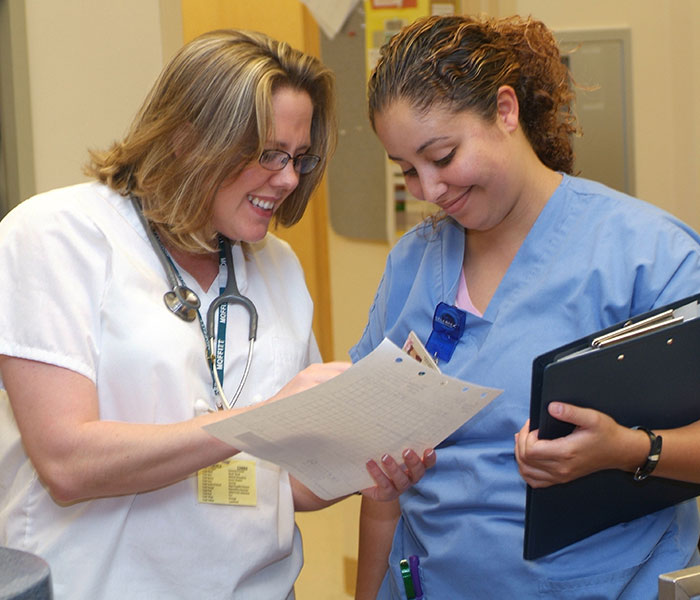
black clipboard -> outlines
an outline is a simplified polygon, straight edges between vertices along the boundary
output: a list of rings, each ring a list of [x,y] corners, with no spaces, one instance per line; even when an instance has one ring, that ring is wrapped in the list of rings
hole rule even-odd
[[[554,439],[572,432],[572,425],[554,419],[547,412],[548,403],[558,400],[606,412],[624,426],[640,426],[652,429],[674,428],[700,420],[700,317],[675,320],[673,314],[700,304],[698,294],[641,315],[541,355],[533,361],[530,419],[531,429],[539,429],[539,438]],[[614,525],[634,519],[700,495],[700,485],[652,476],[642,481],[634,481],[631,473],[615,470],[597,472],[565,484],[535,489],[527,486],[524,544],[524,558],[530,560],[546,555]],[[628,326],[669,314],[671,318],[649,330],[608,342],[596,348],[591,345],[595,340]]]

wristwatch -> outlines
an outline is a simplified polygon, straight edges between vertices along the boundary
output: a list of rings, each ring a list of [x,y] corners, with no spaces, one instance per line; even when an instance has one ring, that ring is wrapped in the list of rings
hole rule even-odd
[[[633,477],[635,481],[641,481],[647,478],[655,469],[659,461],[662,447],[662,437],[653,433],[653,432],[646,428],[639,426],[634,426],[632,429],[644,431],[648,435],[650,442],[650,451],[644,464],[635,470]]]

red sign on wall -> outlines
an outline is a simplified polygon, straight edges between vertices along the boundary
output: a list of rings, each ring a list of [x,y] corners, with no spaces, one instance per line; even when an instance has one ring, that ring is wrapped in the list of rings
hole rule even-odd
[[[393,9],[402,8],[417,8],[417,0],[371,0],[372,8],[376,9],[389,8]]]

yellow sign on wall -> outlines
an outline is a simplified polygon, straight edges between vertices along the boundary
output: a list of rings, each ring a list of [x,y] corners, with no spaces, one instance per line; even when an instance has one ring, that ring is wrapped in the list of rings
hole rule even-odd
[[[379,59],[380,48],[403,27],[421,17],[437,14],[444,15],[457,13],[458,0],[364,0],[365,20],[366,25],[365,36],[367,78]],[[390,205],[387,228],[390,232],[390,240],[394,240],[432,213],[436,208],[414,198],[408,191],[405,185],[404,178],[399,167],[387,159],[386,164],[386,172],[387,200]]]
[[[365,16],[365,38],[367,66],[367,74],[371,72],[378,59],[380,47],[386,42],[405,25],[418,18],[429,14],[429,0],[364,0]]]
[[[377,61],[381,46],[385,43],[404,26],[420,17],[437,14],[457,14],[459,0],[364,0],[365,18],[365,37],[367,65],[367,73],[370,73]]]

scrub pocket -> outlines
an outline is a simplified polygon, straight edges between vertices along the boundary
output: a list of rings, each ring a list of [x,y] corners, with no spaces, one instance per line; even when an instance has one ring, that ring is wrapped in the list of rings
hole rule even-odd
[[[644,563],[619,571],[586,577],[558,581],[554,580],[543,580],[539,586],[539,597],[550,599],[555,598],[566,598],[566,600],[607,600],[620,597],[631,580],[643,565]],[[652,589],[648,598],[656,597],[656,589]]]

